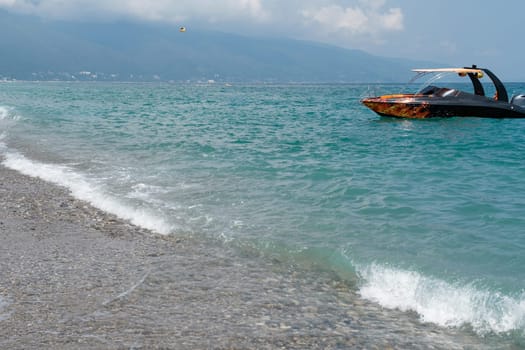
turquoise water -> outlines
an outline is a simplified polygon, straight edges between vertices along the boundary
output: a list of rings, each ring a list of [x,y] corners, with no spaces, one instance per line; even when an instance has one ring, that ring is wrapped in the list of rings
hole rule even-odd
[[[525,120],[502,120],[458,118],[415,121],[380,118],[358,103],[368,87],[364,85],[198,85],[82,83],[21,83],[0,83],[0,151],[7,166],[70,188],[72,194],[134,223],[162,234],[192,235],[252,249],[282,259],[324,266],[316,274],[328,269],[353,282],[360,297],[389,308],[416,312],[420,320],[440,326],[472,330],[484,339],[513,339],[514,344],[523,344],[525,325],[525,189]],[[509,91],[525,91],[525,85],[512,84]],[[395,92],[403,86],[373,87]]]

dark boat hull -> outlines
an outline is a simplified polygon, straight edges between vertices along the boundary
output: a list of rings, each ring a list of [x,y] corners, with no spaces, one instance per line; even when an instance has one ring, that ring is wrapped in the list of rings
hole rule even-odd
[[[525,108],[504,102],[496,101],[483,97],[466,94],[471,96],[458,96],[451,98],[440,98],[412,95],[396,95],[366,98],[360,101],[365,105],[381,116],[419,119],[437,117],[472,117],[495,118],[525,118]]]

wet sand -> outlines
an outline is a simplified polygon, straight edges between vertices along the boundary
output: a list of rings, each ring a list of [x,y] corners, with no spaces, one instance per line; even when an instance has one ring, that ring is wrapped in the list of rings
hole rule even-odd
[[[288,264],[187,234],[162,236],[134,226],[71,197],[67,190],[18,173],[0,166],[0,349],[330,349],[334,348],[401,349],[450,349],[467,347],[480,348],[476,337],[418,322],[416,315],[382,309],[357,297],[349,284],[326,272],[326,278]]]

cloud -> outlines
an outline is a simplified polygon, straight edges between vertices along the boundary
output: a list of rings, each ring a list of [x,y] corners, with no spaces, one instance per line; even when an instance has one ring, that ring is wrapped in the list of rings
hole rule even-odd
[[[313,10],[304,10],[302,13],[306,19],[312,22],[322,30],[331,32],[344,31],[348,31],[354,33],[365,31],[368,26],[368,18],[360,8],[343,8],[336,5],[332,5]]]
[[[106,20],[126,17],[139,20],[171,22],[183,19],[196,19],[212,21],[229,21],[248,17],[259,20],[263,20],[268,16],[263,9],[262,0],[159,0],[152,1],[148,0],[19,0],[0,0],[0,7],[7,8],[20,13],[31,14],[48,18],[72,20],[85,19],[94,20],[101,19]]]
[[[68,20],[94,20],[109,21],[122,19],[170,23],[177,25],[185,23],[197,23],[201,26],[221,30],[262,35],[276,35],[315,40],[345,45],[361,42],[381,43],[384,35],[403,30],[403,13],[400,8],[387,6],[389,0],[206,0],[30,0],[0,0],[0,7],[21,13],[41,16],[46,18]]]
[[[389,8],[383,11],[386,1],[382,0],[375,0],[371,1],[361,1],[353,6],[344,7],[337,5],[330,5],[318,8],[314,8],[302,11],[302,14],[306,20],[315,24],[324,30],[333,33],[340,33],[351,37],[360,34],[371,35],[375,36],[386,31],[399,31],[403,29],[403,14],[400,8]]]

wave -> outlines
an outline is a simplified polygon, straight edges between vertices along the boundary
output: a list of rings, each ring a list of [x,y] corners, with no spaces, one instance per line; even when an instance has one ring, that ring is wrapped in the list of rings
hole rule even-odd
[[[15,109],[11,107],[7,106],[0,106],[0,151],[4,151],[2,150],[6,148],[2,141],[6,138],[7,134],[7,130],[15,123],[20,119],[20,115],[16,113]]]
[[[363,281],[359,291],[363,298],[376,302],[387,308],[418,312],[423,322],[428,322],[447,327],[458,327],[469,325],[480,335],[485,335],[490,333],[503,334],[515,331],[523,331],[525,324],[525,294],[514,298],[496,291],[482,290],[473,284],[467,285],[452,284],[441,280],[424,276],[417,272],[402,270],[377,264],[372,264],[364,267],[357,267],[358,272]]]
[[[0,106],[0,120],[2,120],[6,118],[9,114],[10,109],[4,106]]]
[[[4,125],[0,125],[0,152],[4,153],[6,149],[6,146],[4,142],[3,142],[6,137],[7,134]],[[8,118],[11,113],[10,114],[11,109],[5,106],[0,106],[0,122],[2,122]]]
[[[5,120],[12,120],[16,121],[20,119],[20,116],[15,112],[14,108],[7,106],[0,106],[0,121]]]
[[[4,120],[5,119],[9,116],[11,109],[5,106],[0,106],[0,120]]]
[[[8,150],[0,143],[0,151],[3,151],[5,158],[2,164],[7,167],[29,176],[36,177],[51,183],[67,188],[75,198],[88,202],[95,207],[109,213],[113,214],[138,226],[151,230],[160,234],[168,234],[175,229],[174,225],[170,224],[160,216],[150,210],[137,207],[129,203],[125,203],[121,200],[112,196],[102,189],[104,188],[89,180],[84,176],[76,172],[73,168],[63,165],[48,164],[32,160],[17,152]]]

